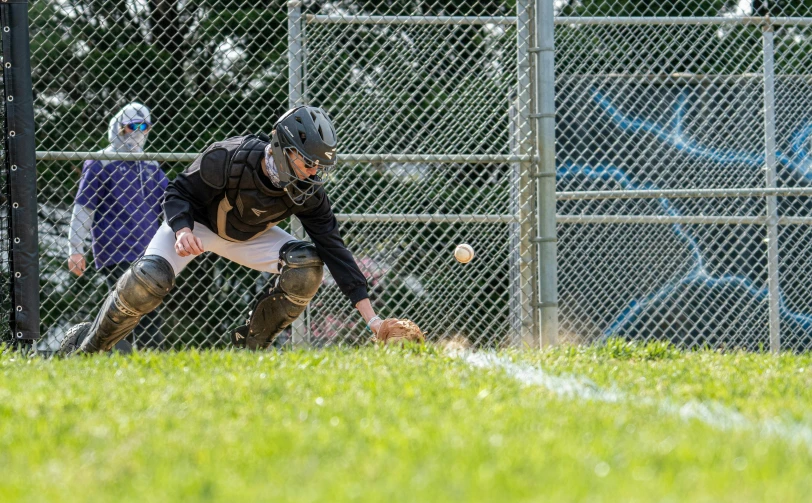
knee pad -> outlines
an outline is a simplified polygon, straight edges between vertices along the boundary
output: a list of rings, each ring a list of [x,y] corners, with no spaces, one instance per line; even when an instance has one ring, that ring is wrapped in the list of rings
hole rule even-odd
[[[160,305],[165,296],[170,292],[174,285],[175,279],[174,271],[170,263],[165,259],[157,255],[147,255],[134,262],[116,284],[116,295],[120,309],[132,316],[141,316],[150,312]]]
[[[87,331],[87,335],[76,352],[91,353],[110,350],[116,343],[131,333],[143,315],[157,308],[174,285],[174,271],[170,263],[160,256],[149,255],[136,260],[118,281],[114,289],[105,299],[100,311]]]
[[[280,259],[283,263],[278,280],[276,288],[295,304],[304,306],[315,296],[322,282],[324,262],[318,256],[315,246],[311,243],[300,241],[291,241],[282,246],[280,253]]]
[[[280,249],[280,259],[283,264],[269,291],[260,298],[252,311],[247,325],[236,330],[233,335],[235,345],[247,347],[251,349],[266,349],[280,332],[289,326],[305,309],[320,287],[323,276],[323,262],[319,257],[313,244],[301,241],[290,241]]]

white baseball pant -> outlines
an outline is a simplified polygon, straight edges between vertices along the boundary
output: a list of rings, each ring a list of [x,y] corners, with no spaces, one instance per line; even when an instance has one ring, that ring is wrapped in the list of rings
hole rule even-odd
[[[195,222],[193,234],[201,240],[205,251],[209,251],[234,262],[258,271],[279,274],[279,253],[282,246],[295,238],[285,231],[275,226],[267,230],[258,236],[248,241],[236,242],[225,240],[202,224]],[[175,241],[175,234],[166,222],[163,222],[147,247],[144,255],[158,255],[169,261],[173,268],[176,276],[194,259],[194,255],[180,257],[174,249]]]

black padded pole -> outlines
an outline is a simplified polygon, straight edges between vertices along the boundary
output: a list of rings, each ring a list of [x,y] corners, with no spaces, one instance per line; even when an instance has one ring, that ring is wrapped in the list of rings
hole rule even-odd
[[[35,147],[35,132],[28,21],[28,2],[24,0],[0,0],[0,32],[2,36],[2,54],[5,119],[4,125],[5,165],[8,188],[8,210],[9,267],[11,291],[10,322],[11,338],[18,341],[31,341],[39,338],[39,282]]]

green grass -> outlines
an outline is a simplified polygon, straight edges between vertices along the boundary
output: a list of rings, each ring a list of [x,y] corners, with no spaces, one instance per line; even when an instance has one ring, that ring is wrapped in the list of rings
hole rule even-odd
[[[812,493],[812,444],[799,434],[781,434],[761,427],[767,423],[801,433],[812,428],[812,356],[701,352],[683,353],[661,345],[637,346],[613,342],[602,348],[560,348],[542,353],[501,353],[506,368],[479,368],[431,349],[386,351],[376,348],[276,353],[192,352],[52,360],[26,359],[15,353],[0,354],[0,501],[532,501],[807,501]],[[549,387],[524,383],[510,374],[516,368],[586,379],[619,398],[615,402],[564,395]],[[675,413],[685,403],[709,403],[747,418],[744,427],[727,428]]]

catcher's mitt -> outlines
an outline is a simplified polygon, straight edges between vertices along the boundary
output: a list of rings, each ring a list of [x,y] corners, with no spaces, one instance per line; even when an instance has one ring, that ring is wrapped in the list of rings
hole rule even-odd
[[[384,344],[401,344],[405,342],[414,342],[423,343],[425,340],[423,333],[417,324],[408,319],[386,318],[382,323],[377,333],[373,339],[376,342]]]

